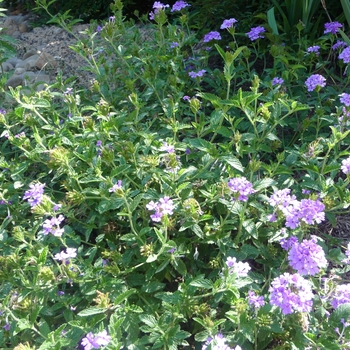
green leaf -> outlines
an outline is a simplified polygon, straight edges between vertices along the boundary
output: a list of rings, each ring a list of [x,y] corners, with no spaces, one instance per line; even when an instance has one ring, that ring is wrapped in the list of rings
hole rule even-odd
[[[259,191],[266,188],[270,187],[276,184],[276,181],[270,178],[266,178],[259,180],[255,182],[254,181],[253,187],[255,191]]]
[[[275,17],[274,11],[274,7],[272,7],[267,13],[267,17],[268,23],[272,30],[272,31],[275,35],[279,35],[279,33]]]
[[[109,308],[90,307],[92,308],[85,309],[78,313],[78,316],[83,317],[87,317],[99,314],[105,313],[108,309]]]
[[[97,209],[100,214],[102,214],[110,210],[114,210],[119,208],[124,204],[124,200],[122,198],[118,198],[112,197],[111,198],[102,200],[99,204]]]
[[[154,316],[150,315],[142,314],[144,315],[139,315],[139,319],[148,326],[152,328],[156,328],[157,324],[158,325],[157,321]]]
[[[340,2],[342,6],[344,13],[345,16],[348,23],[349,28],[350,26],[350,0],[340,0]],[[344,38],[345,34],[343,31],[339,30],[340,33],[347,44],[350,45],[350,40],[346,35],[346,38]],[[343,35],[344,33],[344,37]],[[347,37],[347,41],[346,39]]]
[[[44,264],[46,262],[48,251],[49,250],[47,246],[45,247],[44,247],[42,251],[40,253],[38,260],[38,264]]]
[[[206,279],[203,278],[203,275],[201,275],[197,277],[192,281],[191,280],[190,285],[193,286],[206,289],[210,289],[213,288],[213,284],[210,280]]]
[[[128,290],[119,294],[118,295],[114,301],[113,305],[119,305],[121,303],[130,296],[135,293],[136,293],[136,291],[135,289],[131,289],[129,290]]]
[[[243,173],[244,172],[244,168],[241,163],[236,157],[232,156],[223,156],[219,158],[219,160],[223,161],[230,165],[233,168]]]

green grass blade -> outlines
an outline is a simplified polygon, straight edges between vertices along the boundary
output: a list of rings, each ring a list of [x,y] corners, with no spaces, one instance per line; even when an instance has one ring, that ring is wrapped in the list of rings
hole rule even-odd
[[[349,28],[350,26],[350,0],[340,0],[345,16],[348,23]]]
[[[267,17],[268,23],[272,30],[272,31],[275,35],[279,35],[278,29],[275,17],[274,11],[274,7],[272,7],[267,13]]]

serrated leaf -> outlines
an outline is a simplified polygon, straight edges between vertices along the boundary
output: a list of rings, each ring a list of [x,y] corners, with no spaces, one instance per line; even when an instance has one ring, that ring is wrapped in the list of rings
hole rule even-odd
[[[104,308],[93,307],[83,310],[77,314],[78,316],[82,317],[86,317],[95,315],[105,313],[108,309],[109,308]]]
[[[121,303],[130,296],[135,293],[136,293],[136,290],[134,289],[130,289],[130,290],[123,292],[118,295],[114,301],[114,305],[117,305]]]
[[[276,181],[270,178],[266,178],[259,180],[255,182],[254,181],[253,187],[255,191],[259,191],[266,188],[270,187],[276,184]]]
[[[190,284],[192,286],[198,287],[200,288],[209,289],[213,288],[213,284],[210,280],[206,279],[205,279],[201,276],[200,276],[191,281]]]
[[[144,315],[139,315],[139,319],[148,326],[154,328],[158,325],[157,321],[154,316],[150,315],[142,314]]]
[[[230,165],[233,168],[241,172],[244,172],[244,168],[241,163],[236,157],[232,156],[222,156],[224,157],[220,157],[219,160],[223,161]]]

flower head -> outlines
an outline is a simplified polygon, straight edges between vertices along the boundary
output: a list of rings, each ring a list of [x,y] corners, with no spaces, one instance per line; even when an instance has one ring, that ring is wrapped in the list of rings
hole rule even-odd
[[[109,190],[109,192],[113,193],[117,191],[117,190],[121,190],[122,188],[122,180],[118,180],[117,183],[112,186]]]
[[[225,263],[229,270],[229,273],[232,274],[234,274],[233,273],[237,275],[237,277],[246,277],[251,268],[248,263],[238,262],[235,257],[228,257]]]
[[[340,102],[344,104],[345,106],[349,107],[350,105],[350,94],[344,93],[343,93],[339,95],[340,97]]]
[[[327,265],[327,261],[322,247],[317,244],[317,240],[314,235],[311,240],[303,240],[301,243],[297,242],[293,244],[288,254],[289,264],[301,275],[309,275],[313,276],[319,272],[321,268],[325,268]]]
[[[252,42],[260,38],[264,38],[264,35],[261,33],[264,33],[266,31],[264,27],[260,26],[255,27],[251,28],[250,32],[246,33],[246,34]]]
[[[339,59],[342,59],[344,63],[349,63],[350,61],[350,47],[346,47],[341,53],[339,56]]]
[[[224,20],[224,21],[221,26],[220,29],[228,29],[232,27],[233,27],[234,24],[238,22],[235,18],[232,18],[228,19]]]
[[[76,250],[78,249],[74,248],[67,248],[65,252],[63,251],[62,251],[59,253],[55,254],[54,259],[57,260],[66,262],[68,261],[69,263],[69,259],[75,258],[77,255]]]
[[[192,78],[202,77],[205,72],[206,74],[206,70],[202,69],[204,70],[197,71],[199,72],[192,71],[187,74]]]
[[[337,285],[337,286],[333,294],[333,299],[331,302],[332,307],[335,309],[339,307],[341,305],[346,303],[350,303],[350,284],[344,284],[342,285]]]
[[[281,85],[285,82],[284,81],[282,78],[278,77],[274,77],[272,80],[271,84],[273,85],[271,86],[277,85]]]
[[[60,227],[61,222],[65,219],[63,215],[59,215],[58,217],[53,217],[50,219],[46,219],[43,224],[43,234],[46,235],[50,233],[54,235],[59,237],[63,235],[64,229]]]
[[[160,222],[163,216],[166,215],[171,215],[173,214],[174,206],[173,202],[168,196],[164,196],[166,197],[162,198],[157,202],[152,201],[145,206],[149,210],[153,210],[156,212],[150,216],[153,221],[156,222]]]
[[[307,52],[310,53],[314,53],[318,55],[319,54],[320,46],[314,45],[316,46],[312,46],[307,49]]]
[[[322,87],[326,86],[326,78],[319,74],[313,74],[315,75],[311,75],[305,82],[306,85],[308,89],[308,91],[314,91],[318,86]]]
[[[343,160],[342,161],[341,169],[343,172],[343,173],[347,175],[350,174],[350,157],[347,158]]]
[[[332,46],[332,50],[334,51],[340,48],[343,48],[348,46],[345,42],[341,40],[337,40],[337,42]]]
[[[254,291],[250,290],[248,292],[248,301],[249,305],[250,305],[256,309],[258,309],[263,306],[264,306],[265,303],[264,298],[263,296],[257,296]]]
[[[312,290],[310,282],[305,279],[298,274],[294,274],[284,273],[284,274],[276,278],[272,281],[271,286],[269,290],[270,294],[270,304],[277,306],[281,308],[283,314],[290,314],[295,311],[300,312],[310,312],[312,309],[312,300],[314,296]]]
[[[154,20],[155,16],[160,10],[164,10],[166,7],[170,7],[169,6],[167,3],[166,5],[158,1],[154,2],[153,6],[154,12],[150,12],[149,15],[150,19],[153,20]]]
[[[286,238],[280,240],[280,244],[281,246],[284,250],[288,250],[292,248],[297,242],[298,244],[298,238],[296,236],[292,236],[287,239],[284,239]]]
[[[220,333],[219,333],[212,338],[210,336],[202,347],[202,350],[206,350],[208,347],[209,345],[212,350],[233,350],[235,349],[230,348],[226,343],[227,341],[225,337]],[[237,347],[235,350],[238,350]]]
[[[251,183],[245,178],[243,177],[239,177],[241,178],[233,178],[228,181],[228,186],[231,191],[235,192],[238,196],[238,200],[243,201],[247,201],[248,199],[248,195],[255,193],[255,191],[253,188],[252,183]]]
[[[178,47],[179,47],[179,43],[177,42],[173,42],[170,44],[170,48],[173,48],[171,49]]]
[[[177,11],[181,11],[180,10],[189,6],[190,6],[189,4],[184,1],[180,0],[178,1],[176,1],[172,7],[171,12]]]
[[[44,191],[45,184],[35,183],[37,184],[30,184],[30,189],[26,191],[25,192],[23,199],[28,199],[29,204],[30,202],[31,207],[34,207],[40,204],[41,203]]]
[[[84,350],[98,349],[102,346],[104,346],[108,345],[112,338],[108,335],[106,330],[105,330],[101,332],[100,332],[94,336],[92,332],[88,333],[81,341],[81,345],[84,346]]]
[[[337,22],[329,22],[324,24],[325,29],[324,34],[330,33],[335,34],[338,32],[339,28],[341,28],[343,25],[341,23]]]
[[[205,42],[209,42],[213,40],[221,40],[221,36],[219,32],[215,31],[210,31],[212,32],[207,33],[204,37],[203,41]]]

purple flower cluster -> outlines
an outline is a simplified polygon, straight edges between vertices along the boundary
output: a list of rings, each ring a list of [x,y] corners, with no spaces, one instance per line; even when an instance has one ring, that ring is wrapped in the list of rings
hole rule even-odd
[[[350,61],[350,47],[346,47],[341,53],[339,56],[339,59],[342,59],[344,63],[349,63]]]
[[[122,180],[118,180],[117,183],[112,186],[109,190],[109,192],[113,193],[117,191],[117,190],[121,190],[122,188]]]
[[[151,201],[148,205],[147,203],[146,208],[149,210],[153,210],[156,212],[150,216],[153,221],[156,222],[160,222],[163,216],[166,215],[171,215],[173,214],[174,206],[172,198],[171,200],[168,196],[164,196],[166,197],[162,198],[157,202]]]
[[[41,203],[44,191],[45,184],[35,183],[37,184],[30,184],[30,189],[26,191],[25,192],[23,199],[25,200],[28,199],[28,203],[32,206],[30,207],[34,207],[40,204]]]
[[[163,142],[163,144],[160,148],[160,151],[164,151],[170,154],[173,153],[175,153],[175,149],[173,145],[169,145],[167,142]]]
[[[344,284],[342,285],[337,285],[337,286],[333,294],[333,299],[331,302],[332,307],[335,309],[336,309],[341,305],[346,303],[350,303],[350,284]]]
[[[224,21],[221,26],[220,29],[228,29],[232,28],[234,24],[238,22],[235,18],[232,18],[228,19],[224,20]]]
[[[332,46],[332,50],[334,51],[340,48],[348,47],[347,46],[347,44],[345,42],[341,40],[337,40],[337,42]]]
[[[311,75],[305,82],[306,87],[307,85],[308,91],[314,91],[318,86],[322,87],[326,86],[326,78],[319,74],[313,74],[315,75]]]
[[[282,78],[278,77],[274,77],[272,80],[271,84],[273,85],[271,86],[277,85],[281,85],[285,82],[284,81]]]
[[[210,31],[212,32],[207,33],[204,37],[203,41],[205,42],[209,42],[213,40],[221,40],[221,36],[219,32],[215,31]]]
[[[213,338],[211,337],[207,338],[206,342],[205,343],[202,347],[202,350],[204,350],[208,349],[208,347],[212,350],[241,350],[241,348],[240,346],[236,346],[234,349],[229,347],[226,343],[227,341],[227,339],[221,333],[216,334]]]
[[[150,12],[149,15],[150,19],[153,20],[154,20],[155,16],[160,10],[164,10],[167,7],[169,7],[168,3],[167,5],[166,5],[158,1],[154,2],[153,6],[154,12]]]
[[[59,215],[58,217],[53,217],[50,219],[46,219],[43,224],[43,233],[44,235],[48,235],[50,233],[54,235],[55,236],[61,237],[64,231],[64,229],[60,227],[61,222],[65,219],[63,215]]]
[[[238,200],[243,201],[247,201],[248,199],[248,195],[255,193],[255,191],[253,188],[252,183],[247,180],[246,178],[242,177],[238,178],[233,178],[228,181],[228,186],[231,191],[235,192],[236,195],[238,195]]]
[[[65,263],[69,262],[69,260],[76,257],[77,256],[76,249],[77,248],[67,248],[65,252],[63,251],[62,251],[59,253],[55,254],[54,259],[55,260],[63,261]]]
[[[312,301],[314,296],[312,292],[311,283],[298,274],[294,274],[284,273],[284,274],[276,278],[272,281],[271,286],[269,290],[270,294],[270,304],[280,307],[283,314],[290,314],[295,311],[300,312],[310,312],[312,309]]]
[[[250,290],[248,292],[248,301],[249,305],[252,305],[256,310],[263,306],[264,306],[265,303],[264,298],[265,297],[256,295],[254,291]]]
[[[88,333],[81,341],[81,345],[84,346],[84,350],[98,349],[102,346],[106,346],[110,343],[111,339],[112,338],[108,335],[106,330],[103,331],[98,333],[94,336],[92,332]]]
[[[251,28],[250,32],[246,33],[246,34],[252,42],[260,38],[264,38],[264,35],[261,33],[264,33],[266,31],[264,27],[260,26],[255,27]]]
[[[317,200],[305,199],[298,201],[294,195],[290,196],[290,189],[281,190],[275,191],[273,195],[268,199],[269,204],[281,211],[284,216],[286,220],[285,226],[294,229],[300,226],[301,222],[305,222],[307,224],[312,225],[316,223],[319,223],[325,220],[325,215],[324,211],[325,207],[323,203],[318,199]]]
[[[324,34],[330,33],[335,34],[337,33],[339,29],[343,26],[341,23],[337,22],[329,22],[324,24],[325,29]]]
[[[180,1],[176,1],[173,6],[171,10],[171,12],[180,11],[180,10],[189,6],[190,6],[189,4],[182,0],[178,0]]]
[[[230,275],[231,274],[236,274],[237,277],[246,277],[251,269],[251,268],[248,263],[245,263],[237,261],[235,257],[228,257],[226,261],[226,266],[228,267]]]
[[[312,46],[308,48],[307,47],[307,52],[310,53],[314,53],[318,55],[319,54],[320,46],[314,45],[316,46]]]
[[[350,94],[344,93],[343,93],[339,95],[340,97],[340,102],[344,104],[345,106],[349,107],[350,105]]]
[[[171,49],[178,47],[179,47],[179,43],[177,42],[173,42],[170,44],[170,48],[173,48]]]
[[[202,77],[205,72],[206,74],[206,70],[202,69],[204,70],[197,71],[199,72],[192,71],[187,74],[192,78]]]
[[[297,242],[293,244],[288,254],[288,258],[290,266],[294,268],[301,275],[309,275],[313,276],[319,272],[321,268],[325,268],[327,265],[327,261],[322,247],[317,244],[317,238],[314,236],[312,236],[311,240],[303,240],[301,243]]]
[[[343,160],[342,161],[341,169],[343,172],[343,173],[347,175],[350,174],[350,157],[347,158]]]
[[[298,243],[298,238],[296,236],[292,236],[286,239],[285,238],[280,240],[280,244],[283,249],[288,251],[290,249],[296,244]]]

